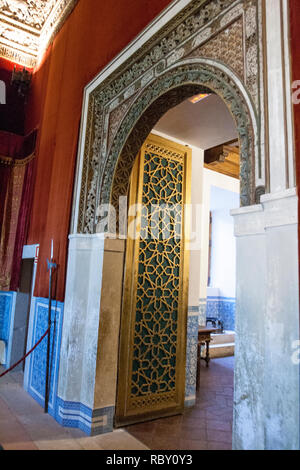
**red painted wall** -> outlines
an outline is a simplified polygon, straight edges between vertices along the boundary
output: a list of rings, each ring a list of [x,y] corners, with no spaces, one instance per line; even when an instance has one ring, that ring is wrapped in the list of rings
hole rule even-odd
[[[50,242],[54,238],[54,256],[59,265],[57,284],[54,295],[57,300],[64,300],[64,288],[67,248],[74,177],[83,92],[84,87],[131,41],[172,1],[170,0],[85,0],[80,0],[78,4],[46,53],[43,62],[34,75],[27,110],[26,133],[38,126],[39,130],[37,145],[36,178],[33,206],[27,244],[40,243],[40,256],[35,295],[48,298],[48,275],[46,269],[46,258],[50,256]]]

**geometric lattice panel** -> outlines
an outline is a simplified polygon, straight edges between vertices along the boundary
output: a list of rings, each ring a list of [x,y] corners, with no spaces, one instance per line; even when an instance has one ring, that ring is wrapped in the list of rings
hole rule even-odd
[[[124,340],[125,348],[130,338],[129,353],[126,366],[119,370],[127,370],[125,382],[121,399],[125,400],[127,412],[132,415],[145,414],[159,410],[162,415],[169,407],[178,408],[181,398],[182,382],[184,382],[184,370],[180,373],[181,368],[185,366],[182,337],[186,324],[186,307],[184,300],[184,285],[183,281],[185,246],[184,229],[183,225],[186,197],[186,171],[187,149],[174,150],[156,143],[157,138],[153,137],[144,144],[139,159],[138,180],[136,187],[137,201],[140,205],[137,220],[136,240],[127,240],[128,245],[133,244],[133,255],[126,263],[132,263],[134,267],[126,266],[127,280],[127,288],[122,321],[129,321],[130,325],[126,331]]]
[[[181,238],[175,234],[181,226],[182,204],[183,166],[182,158],[178,160],[170,159],[146,152],[144,160],[143,202],[141,239],[139,244],[136,307],[133,355],[133,369],[131,391],[131,400],[133,405],[137,407],[144,403],[145,397],[149,400],[159,401],[167,391],[169,398],[175,391],[177,328],[180,285]]]

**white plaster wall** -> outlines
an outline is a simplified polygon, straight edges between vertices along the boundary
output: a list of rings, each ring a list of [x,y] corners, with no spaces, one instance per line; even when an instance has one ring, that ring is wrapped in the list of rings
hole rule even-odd
[[[237,293],[235,323],[235,373],[233,421],[233,449],[238,450],[261,450],[265,449],[264,440],[264,402],[261,398],[264,393],[264,383],[263,379],[265,371],[264,350],[264,340],[265,336],[264,329],[266,280],[265,251],[265,242],[263,233],[257,233],[256,236],[251,235],[237,239],[237,250],[238,254],[237,261]]]
[[[211,206],[211,193],[213,186],[236,194],[237,196],[240,192],[240,183],[237,179],[203,168],[203,194],[202,198],[203,206],[202,213],[201,236],[201,249],[200,272],[200,281],[199,298],[204,300],[207,296],[208,268],[209,252],[209,217]],[[239,199],[236,198],[237,207],[231,207],[231,209],[239,207]],[[216,285],[215,287],[220,287]]]
[[[237,238],[237,294],[236,317],[236,352],[233,442],[234,449],[295,450],[299,448],[299,361],[294,361],[294,343],[299,340],[299,289],[297,232],[298,228],[298,198],[295,189],[261,197],[262,204],[234,211],[235,231]]]
[[[172,136],[153,130],[152,133],[182,145],[185,145],[192,149],[191,193],[191,216],[192,223],[190,229],[190,265],[189,288],[189,296],[188,303],[189,307],[199,307],[199,283],[201,264],[201,253],[202,245],[201,241],[203,200],[203,194],[202,190],[203,184],[203,172],[204,150],[190,145]]]
[[[190,145],[174,136],[171,136],[153,129],[152,133],[183,145],[188,145],[192,150],[192,176],[191,187],[192,223],[190,237],[190,267],[189,290],[189,306],[199,306],[199,299],[206,299],[207,295],[208,270],[209,250],[209,216],[211,205],[211,191],[212,187],[217,187],[235,194],[239,195],[240,191],[240,182],[236,179],[204,168],[204,150]],[[239,196],[235,200],[229,210],[239,207]],[[228,209],[228,218],[232,219]]]
[[[199,283],[201,264],[201,239],[198,234],[201,232],[202,214],[202,195],[201,188],[203,184],[203,168],[204,150],[194,147],[192,150],[192,171],[191,194],[191,198],[192,222],[190,236],[190,266],[189,289],[189,306],[199,306]]]
[[[211,186],[211,204],[212,220],[211,261],[210,286],[219,289],[219,295],[223,297],[230,297],[234,298],[236,293],[236,240],[234,236],[234,222],[229,210],[239,207],[239,193],[219,188],[215,186]]]

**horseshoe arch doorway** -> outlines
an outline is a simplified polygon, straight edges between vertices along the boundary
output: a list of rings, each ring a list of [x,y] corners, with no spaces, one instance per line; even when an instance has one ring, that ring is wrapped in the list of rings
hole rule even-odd
[[[265,85],[263,71],[260,66],[264,59],[261,46],[261,32],[262,12],[257,2],[225,0],[221,2],[196,0],[190,3],[178,13],[167,14],[164,29],[152,28],[151,42],[143,38],[143,47],[132,47],[129,53],[98,76],[86,90],[85,95],[74,198],[74,207],[71,225],[72,232],[83,238],[92,249],[98,244],[106,259],[105,249],[106,241],[117,227],[117,235],[127,235],[118,228],[120,198],[129,195],[129,182],[136,157],[158,120],[170,109],[193,95],[203,92],[215,93],[222,99],[234,119],[239,136],[240,160],[241,206],[250,206],[258,202],[261,194],[269,191],[268,156],[265,144],[267,137],[267,127],[264,119],[266,103],[264,97]],[[121,311],[122,273],[118,271],[118,284],[113,286],[116,293],[113,304],[109,295],[111,283],[105,272],[95,268],[97,282],[103,291],[95,296],[91,286],[87,283],[87,297],[93,298],[97,310],[100,303],[100,329],[97,337],[98,347],[96,357],[97,369],[94,389],[91,388],[89,402],[93,408],[110,412],[109,421],[111,427],[115,413],[120,311]],[[98,208],[105,205],[110,207],[107,228],[98,230],[100,219]],[[119,261],[123,255],[118,238],[115,251],[112,247],[114,240],[109,240],[107,251],[116,253]],[[107,390],[103,390],[103,383],[109,383]],[[111,267],[107,260],[107,271]],[[120,271],[124,263],[119,262]]]
[[[172,263],[164,267],[158,259],[166,261],[167,245],[154,244],[151,239],[145,244],[140,235],[143,230],[143,209],[135,215],[136,230],[139,234],[138,241],[131,242],[127,237],[127,243],[121,323],[116,413],[115,418],[115,425],[120,426],[151,419],[181,413],[184,409],[186,354],[188,263],[188,234],[190,222],[182,210],[181,244],[177,247],[181,256],[181,262],[176,266]],[[119,217],[119,198],[129,194],[129,205],[140,204],[147,199],[147,193],[156,187],[157,193],[154,197],[156,203],[160,201],[165,207],[167,198],[161,194],[165,189],[157,184],[164,181],[161,171],[163,159],[165,169],[172,161],[172,148],[159,143],[150,133],[159,118],[172,108],[188,98],[201,93],[213,94],[217,92],[202,83],[185,83],[181,86],[173,87],[156,98],[139,118],[129,135],[121,151],[116,165],[110,197],[110,201]],[[241,151],[241,196],[241,203],[245,205],[255,197],[252,192],[253,186],[252,173],[253,163],[253,138],[250,114],[245,103],[240,101],[240,107],[230,107],[226,101],[239,131],[239,140]],[[181,151],[184,163],[182,179],[183,183],[177,193],[177,199],[181,197],[182,207],[189,202],[190,180],[190,166],[186,148],[178,146],[177,153]],[[173,288],[173,295],[169,295],[176,304],[162,310],[162,294],[170,285],[172,269],[168,270],[171,264],[179,272],[177,290]],[[149,171],[155,172],[156,186],[149,187],[151,177]],[[149,228],[153,220],[147,211],[144,221]],[[177,185],[178,169],[174,173],[174,180],[171,184]],[[165,274],[163,284],[161,273],[164,268]],[[150,267],[147,261],[150,257],[153,262]],[[116,224],[115,216],[109,220]],[[159,162],[160,170],[154,162]],[[175,217],[171,223],[176,224]]]

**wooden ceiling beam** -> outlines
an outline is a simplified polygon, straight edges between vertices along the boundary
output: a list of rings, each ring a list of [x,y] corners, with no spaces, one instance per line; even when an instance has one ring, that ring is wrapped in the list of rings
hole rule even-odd
[[[211,170],[239,179],[240,175],[240,151],[237,140],[233,140],[235,141],[228,142],[210,149],[204,151],[204,167]]]

